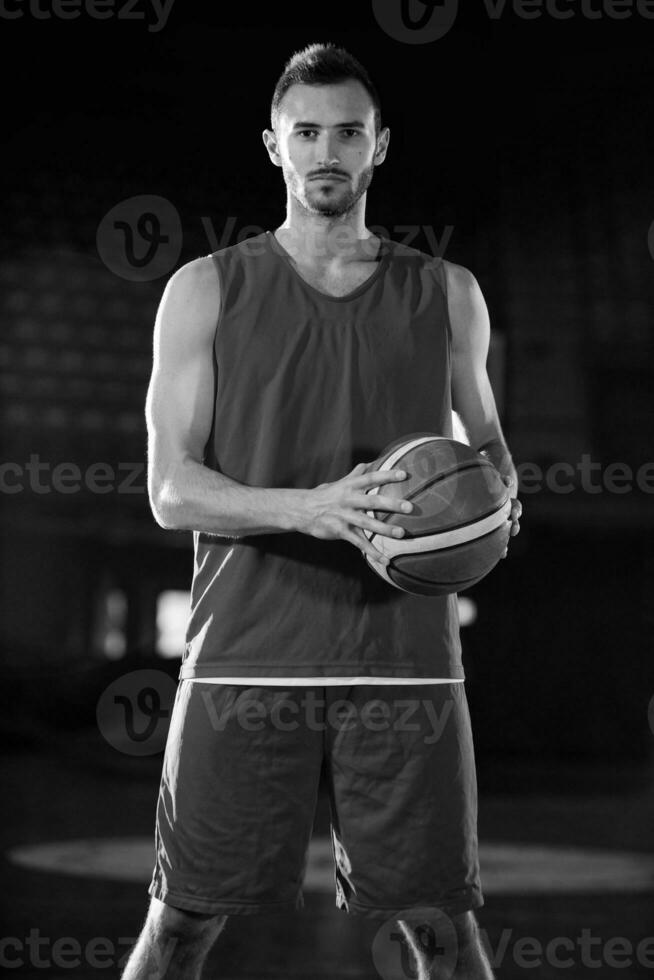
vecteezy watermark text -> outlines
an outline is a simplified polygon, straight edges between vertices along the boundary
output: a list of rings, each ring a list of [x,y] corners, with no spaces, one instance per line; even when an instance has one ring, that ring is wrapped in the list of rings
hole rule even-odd
[[[102,217],[96,233],[96,245],[100,258],[110,271],[127,281],[151,281],[167,274],[173,269],[181,253],[184,233],[179,212],[168,199],[155,195],[139,195],[118,202]],[[229,215],[219,230],[212,219],[206,215],[199,218],[210,249],[215,252],[232,244],[241,244],[247,255],[254,256],[265,254],[268,246],[262,235],[267,230],[255,223],[238,227],[239,218]],[[435,259],[442,259],[452,237],[454,226],[445,226],[439,235],[432,225],[398,224],[389,229],[379,225],[370,225],[374,235],[390,238],[402,245],[415,245],[423,238]],[[313,254],[318,258],[337,248],[345,257],[350,249],[359,252],[366,247],[353,229],[335,227],[311,246]],[[371,253],[376,253],[379,244],[373,238],[370,244]]]
[[[582,928],[577,936],[559,935],[546,940],[526,935],[518,935],[512,928],[504,928],[493,944],[486,929],[480,928],[479,935],[492,969],[499,970],[508,962],[523,970],[532,970],[546,966],[555,970],[568,971],[575,968],[620,970],[637,965],[646,969],[654,969],[654,936],[647,936],[635,942],[624,936],[600,937],[589,928]],[[414,980],[419,975],[416,967],[419,962],[425,973],[438,964],[438,977],[447,980],[453,975],[459,956],[459,942],[453,923],[440,909],[408,910],[408,912],[389,919],[377,932],[371,948],[373,960],[382,980],[395,980],[399,977]]]
[[[637,16],[647,20],[654,20],[654,0],[482,0],[489,19],[496,21],[508,13],[527,21],[533,21],[545,17],[559,21],[567,21],[574,18],[596,21],[603,19],[614,20],[624,20]],[[408,44],[429,44],[444,37],[454,25],[458,16],[459,0],[372,0],[373,15],[384,32],[396,41]]]
[[[581,17],[588,20],[598,20],[603,18],[622,20],[638,15],[645,19],[654,20],[654,0],[484,0],[484,5],[490,18],[497,21],[508,8],[517,16],[530,21],[545,16],[560,20],[568,20],[575,17]]]
[[[6,461],[0,464],[0,493],[13,495],[28,489],[35,494],[43,495],[54,493],[69,495],[78,493],[82,490],[101,495],[116,492],[120,494],[143,494],[148,490],[144,482],[137,482],[145,474],[145,464],[141,462],[119,462],[116,467],[108,463],[97,461],[83,469],[74,462],[61,462],[53,464],[47,461],[42,461],[39,454],[33,453],[26,462]]]
[[[145,479],[145,463],[141,461],[126,461],[115,464],[97,461],[84,468],[71,461],[50,462],[42,459],[38,453],[32,453],[26,462],[6,461],[0,464],[0,494],[13,495],[26,491],[40,495],[55,494],[72,495],[83,491],[93,494],[145,494],[147,490]],[[649,494],[654,494],[654,461],[644,461],[637,469],[624,462],[612,462],[605,465],[593,459],[591,454],[582,454],[575,464],[567,461],[552,462],[547,467],[527,460],[516,464],[520,496],[532,495],[545,490],[555,494],[568,494],[576,491],[595,495],[603,493],[623,495],[635,490]],[[429,476],[429,467],[435,466],[432,456],[417,454],[416,459],[417,475]],[[452,494],[456,492],[456,485],[452,484]]]
[[[545,942],[535,937],[521,936],[514,940],[514,929],[504,928],[494,949],[485,930],[480,930],[482,941],[487,951],[491,965],[495,969],[499,969],[509,956],[514,964],[523,969],[533,969],[544,965],[565,970],[576,967],[595,969],[605,965],[616,970],[637,964],[650,969],[654,966],[654,936],[646,937],[635,943],[625,937],[611,937],[607,939],[594,935],[590,928],[582,928],[578,936],[557,936]]]
[[[205,682],[201,678],[185,681],[197,686],[210,730],[218,734],[235,728],[251,734],[268,729],[288,734],[299,730],[324,733],[329,730],[340,733],[355,729],[379,732],[413,733],[411,737],[421,739],[427,746],[439,742],[455,707],[455,698],[444,690],[442,700],[426,697],[383,697],[383,686],[378,697],[365,699],[356,697],[321,697],[312,688],[300,688],[293,696],[285,689],[271,685],[262,690],[257,686],[225,690],[225,685]],[[142,669],[128,672],[111,682],[102,693],[96,705],[96,718],[99,731],[108,743],[121,753],[136,756],[152,755],[164,750],[178,687],[169,674],[160,670]]]
[[[566,461],[554,462],[545,467],[529,462],[519,462],[516,467],[519,487],[518,493],[522,496],[536,493],[545,489],[556,494],[567,494],[579,489],[583,492],[591,494],[599,494],[603,492],[620,495],[630,492],[636,487],[643,493],[654,493],[654,461],[646,461],[636,469],[623,462],[612,462],[604,467],[589,454],[583,454],[575,464]]]
[[[62,936],[55,939],[41,935],[39,928],[32,928],[27,936],[21,938],[13,936],[0,938],[0,967],[4,970],[15,970],[28,965],[37,969],[50,970],[54,968],[58,970],[74,969],[84,964],[95,970],[102,970],[113,966],[124,967],[137,939],[133,937],[120,937],[115,941],[103,936],[92,937],[84,944],[74,937]],[[157,960],[157,968],[165,970],[171,958],[178,940],[172,937],[162,948],[157,943],[153,948],[153,954]]]
[[[148,21],[147,30],[152,33],[157,33],[165,27],[175,0],[0,0],[0,19],[17,20],[27,16],[35,20],[73,20],[83,15],[95,20],[105,20],[113,18],[128,21]],[[150,21],[150,13],[154,14],[154,20]]]
[[[315,732],[335,731],[340,732],[361,728],[374,732],[386,731],[422,733],[424,744],[432,744],[440,740],[454,705],[453,699],[446,699],[440,708],[429,698],[375,698],[359,703],[349,698],[338,698],[331,701],[319,697],[311,689],[297,698],[271,696],[265,699],[251,693],[243,693],[233,701],[218,706],[211,690],[202,690],[201,694],[213,731],[224,731],[230,723],[248,732],[263,731],[266,727],[283,732],[294,732],[301,728]]]

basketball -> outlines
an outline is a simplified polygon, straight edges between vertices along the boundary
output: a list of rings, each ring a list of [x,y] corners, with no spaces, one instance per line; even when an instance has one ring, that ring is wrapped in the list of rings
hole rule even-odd
[[[405,532],[403,538],[395,539],[367,530],[363,531],[378,550],[390,559],[387,567],[365,555],[369,566],[388,583],[403,591],[422,596],[435,596],[458,592],[470,587],[486,576],[501,558],[509,541],[511,503],[509,490],[491,461],[464,443],[428,432],[410,434],[389,444],[375,463],[375,470],[405,469],[407,478],[397,483],[388,483],[367,491],[371,497],[378,493],[410,500],[414,505],[410,515],[371,510],[366,513],[379,520],[403,527]]]

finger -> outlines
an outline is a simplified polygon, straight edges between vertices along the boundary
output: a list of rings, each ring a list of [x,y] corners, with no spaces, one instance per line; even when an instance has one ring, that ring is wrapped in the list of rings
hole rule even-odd
[[[517,521],[513,523],[513,524],[510,531],[510,536],[513,537],[515,536],[519,533],[520,529],[520,525]]]
[[[405,533],[403,528],[371,517],[361,511],[353,510],[343,512],[343,515],[347,521],[356,528],[362,528],[388,537],[399,538],[403,538]]]
[[[371,543],[362,532],[355,528],[349,529],[343,532],[343,538],[353,544],[361,551],[362,555],[366,555],[373,561],[386,565],[389,563],[389,559],[377,549]]]
[[[516,480],[510,476],[503,476],[502,479],[506,486],[509,490],[511,498],[516,500],[518,492],[518,484]]]
[[[372,495],[368,494],[361,494],[353,495],[348,503],[351,507],[360,508],[365,510],[384,511],[389,511],[399,513],[410,513],[413,509],[413,505],[410,501],[400,498],[394,498],[380,493]]]
[[[356,477],[355,486],[360,487],[380,485],[384,483],[400,481],[407,478],[406,472],[401,470],[373,470]]]

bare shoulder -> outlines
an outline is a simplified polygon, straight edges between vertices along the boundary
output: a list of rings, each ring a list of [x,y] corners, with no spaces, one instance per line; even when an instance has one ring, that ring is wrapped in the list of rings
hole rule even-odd
[[[194,307],[198,309],[208,305],[213,311],[220,299],[220,282],[211,256],[205,256],[193,260],[180,267],[169,279],[164,292],[163,301]]]
[[[220,311],[220,281],[211,257],[202,257],[186,263],[169,278],[160,303],[155,326],[155,348],[174,362],[182,344],[188,352],[189,347],[200,349],[210,343],[215,333]]]
[[[472,272],[464,266],[453,263],[449,261],[443,260],[449,298],[456,303],[466,299],[470,301],[474,295],[480,293],[478,282]]]
[[[477,346],[481,348],[487,346],[490,326],[487,306],[480,287],[474,275],[466,267],[449,262],[445,262],[445,269],[448,297],[448,310],[455,350],[462,351]]]

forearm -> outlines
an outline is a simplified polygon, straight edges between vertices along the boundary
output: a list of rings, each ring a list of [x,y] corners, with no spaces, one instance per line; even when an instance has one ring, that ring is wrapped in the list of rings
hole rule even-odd
[[[482,452],[486,455],[503,477],[508,477],[511,481],[511,490],[517,494],[518,484],[517,472],[513,463],[512,457],[505,440],[501,432],[493,438],[488,439],[481,445],[477,447],[477,451]]]
[[[249,487],[192,459],[178,465],[175,474],[161,481],[160,489],[152,506],[153,512],[160,526],[176,530],[189,530],[229,537],[241,537],[258,534],[280,533],[299,529],[304,499],[309,491],[305,489]]]

